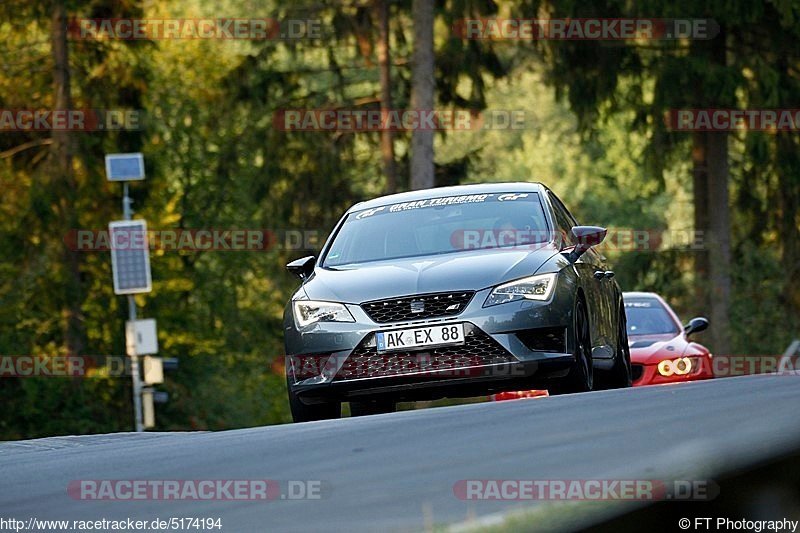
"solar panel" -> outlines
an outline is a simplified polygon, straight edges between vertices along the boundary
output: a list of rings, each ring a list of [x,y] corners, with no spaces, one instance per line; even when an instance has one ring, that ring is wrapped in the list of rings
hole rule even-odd
[[[109,224],[114,294],[130,294],[151,292],[152,287],[149,254],[149,246],[147,236],[146,223],[143,219],[132,221],[114,221]]]
[[[127,154],[110,154],[105,156],[106,173],[108,181],[124,181],[143,180],[145,177],[145,171],[143,157],[143,153],[129,153]]]

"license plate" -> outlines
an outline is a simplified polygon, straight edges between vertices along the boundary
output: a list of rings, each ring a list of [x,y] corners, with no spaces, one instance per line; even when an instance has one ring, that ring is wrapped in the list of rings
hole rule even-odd
[[[422,327],[382,332],[377,332],[377,352],[383,352],[405,350],[422,347],[464,344],[464,329],[463,324],[450,324],[430,327]]]

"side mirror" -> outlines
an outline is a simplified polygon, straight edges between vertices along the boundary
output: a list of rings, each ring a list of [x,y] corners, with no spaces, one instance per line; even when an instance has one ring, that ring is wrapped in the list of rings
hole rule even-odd
[[[291,262],[286,265],[287,270],[302,280],[307,279],[313,272],[316,262],[315,256],[307,256]]]
[[[604,239],[607,233],[607,229],[602,227],[592,226],[575,226],[571,228],[571,233],[576,243],[572,251],[569,253],[568,258],[573,263],[588,250],[594,246],[599,245]]]
[[[707,318],[703,317],[696,317],[691,319],[688,324],[684,325],[684,331],[686,336],[699,332],[706,330],[709,326],[709,322]]]

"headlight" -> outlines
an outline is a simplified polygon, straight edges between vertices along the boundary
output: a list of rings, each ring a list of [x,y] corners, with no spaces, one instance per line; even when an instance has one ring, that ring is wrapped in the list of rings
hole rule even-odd
[[[293,304],[295,321],[298,327],[303,327],[316,322],[355,322],[354,318],[344,305],[339,303],[305,300],[296,300]]]
[[[675,374],[680,375],[684,375],[689,373],[692,368],[692,364],[690,359],[685,357],[674,361],[674,366]]]
[[[692,360],[686,356],[681,358],[672,360],[662,360],[658,365],[658,371],[662,376],[667,377],[674,375],[685,375],[691,372],[693,367]]]
[[[538,300],[543,301],[549,299],[553,291],[556,281],[557,274],[551,273],[524,278],[498,286],[494,289],[487,298],[484,307],[496,305],[523,299]]]

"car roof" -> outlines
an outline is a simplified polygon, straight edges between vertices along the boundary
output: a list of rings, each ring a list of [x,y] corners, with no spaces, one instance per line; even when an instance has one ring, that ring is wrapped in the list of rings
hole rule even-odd
[[[380,197],[353,205],[347,212],[356,211],[398,203],[433,198],[466,195],[511,192],[532,192],[539,193],[546,190],[545,186],[537,182],[500,182],[498,183],[484,183],[442,187],[404,192]]]
[[[630,298],[653,298],[663,300],[657,293],[651,292],[647,292],[630,291],[626,292],[623,292],[623,298],[627,297]]]

